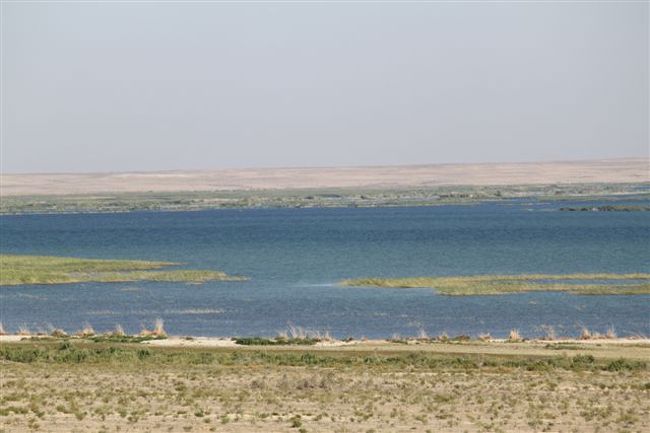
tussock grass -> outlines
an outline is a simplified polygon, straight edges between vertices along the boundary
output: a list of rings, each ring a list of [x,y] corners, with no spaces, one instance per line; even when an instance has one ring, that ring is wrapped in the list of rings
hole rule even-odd
[[[610,326],[607,330],[605,336],[606,338],[611,339],[616,339],[617,337],[614,327]]]
[[[120,282],[143,281],[178,282],[234,281],[243,280],[242,277],[230,276],[223,272],[206,270],[160,270],[178,263],[132,260],[106,260],[48,256],[37,256],[0,254],[0,285],[47,284],[59,284],[89,282]]]
[[[319,342],[330,342],[335,340],[328,331],[309,330],[302,327],[289,324],[286,330],[279,331],[275,338],[266,338],[257,336],[253,337],[237,337],[233,338],[236,344],[252,346],[259,345],[265,346],[288,345],[313,345]]]
[[[112,333],[113,336],[121,337],[126,335],[124,330],[121,324],[116,324],[114,331]]]
[[[394,278],[376,278],[348,279],[341,282],[343,286],[362,287],[395,288],[432,288],[441,294],[454,296],[493,295],[512,293],[538,291],[557,291],[583,295],[623,295],[650,294],[650,273],[632,273],[624,274],[602,273],[579,273],[575,274],[533,274],[511,275],[488,275],[437,277]]]
[[[149,330],[144,327],[140,333],[140,336],[166,337],[168,335],[164,329],[164,323],[163,319],[159,318],[154,321],[154,330]]]
[[[59,328],[55,328],[50,332],[50,336],[56,338],[64,338],[68,337],[68,335],[64,330]]]
[[[508,337],[508,341],[514,342],[518,342],[524,340],[517,329],[512,329],[509,333]]]
[[[91,337],[95,335],[96,333],[94,329],[89,323],[85,323],[82,329],[76,333],[77,336],[83,338]]]

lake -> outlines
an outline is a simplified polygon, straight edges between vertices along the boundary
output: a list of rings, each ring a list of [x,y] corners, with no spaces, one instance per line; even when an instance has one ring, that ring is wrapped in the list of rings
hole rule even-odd
[[[530,293],[489,296],[450,297],[436,294],[433,289],[392,289],[339,287],[338,282],[346,278],[444,275],[603,272],[650,272],[650,212],[558,212],[559,207],[600,205],[606,202],[521,200],[469,205],[406,208],[236,209],[189,212],[141,212],[114,214],[17,215],[0,217],[1,251],[7,253],[175,261],[189,268],[212,269],[249,277],[249,281],[196,284],[140,282],[1,287],[0,320],[10,332],[21,326],[46,330],[53,325],[72,332],[89,322],[97,331],[110,330],[118,323],[131,333],[161,317],[169,334],[205,336],[272,336],[292,325],[345,337],[387,338],[393,335],[412,336],[423,330],[429,334],[472,335],[488,332],[497,338],[515,327],[528,337],[542,334],[541,326],[552,325],[558,334],[575,336],[583,326],[603,333],[611,326],[620,335],[650,334],[650,296],[581,296],[563,293]],[[631,200],[623,204],[648,205],[648,201]]]

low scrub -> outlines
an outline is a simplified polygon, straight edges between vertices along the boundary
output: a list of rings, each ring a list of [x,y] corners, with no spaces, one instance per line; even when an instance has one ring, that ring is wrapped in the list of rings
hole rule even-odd
[[[110,363],[147,363],[153,366],[210,364],[217,365],[264,365],[350,367],[374,366],[401,370],[406,368],[423,369],[460,369],[464,370],[513,368],[533,371],[559,369],[578,371],[636,371],[649,369],[646,362],[626,359],[612,360],[599,360],[590,355],[515,358],[487,355],[449,355],[421,352],[410,352],[390,354],[343,352],[322,353],[299,349],[284,351],[245,351],[233,349],[209,350],[182,350],[171,348],[140,347],[127,345],[112,341],[100,341],[103,345],[69,340],[61,341],[44,341],[3,344],[0,350],[0,360],[21,363],[43,363],[66,364],[91,363],[95,364]]]

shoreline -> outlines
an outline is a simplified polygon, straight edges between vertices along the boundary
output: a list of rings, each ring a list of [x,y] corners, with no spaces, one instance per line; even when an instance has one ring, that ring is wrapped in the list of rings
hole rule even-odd
[[[510,340],[506,338],[474,339],[463,341],[450,339],[445,341],[433,339],[407,338],[397,341],[393,339],[369,339],[339,340],[335,339],[321,340],[309,345],[283,344],[274,345],[236,344],[237,337],[208,336],[167,336],[159,339],[151,339],[129,344],[142,344],[155,347],[190,348],[233,348],[252,349],[287,348],[295,350],[302,349],[347,348],[375,348],[380,347],[415,348],[419,350],[428,347],[451,346],[462,347],[499,345],[516,346],[528,346],[533,347],[554,344],[559,345],[568,344],[588,347],[593,346],[617,346],[624,345],[647,346],[650,350],[650,337],[640,336],[636,337],[592,338],[587,339],[563,337],[553,339],[537,338],[517,340]],[[0,344],[9,343],[68,340],[83,342],[93,342],[86,337],[75,336],[55,337],[48,335],[28,335],[8,334],[0,336]]]

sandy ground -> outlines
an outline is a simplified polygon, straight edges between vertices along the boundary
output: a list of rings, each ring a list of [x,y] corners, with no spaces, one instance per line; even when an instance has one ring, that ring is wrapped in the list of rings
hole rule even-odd
[[[30,195],[87,194],[107,192],[162,192],[271,189],[321,188],[390,188],[427,187],[445,185],[494,185],[572,183],[637,183],[650,181],[650,158],[630,158],[623,159],[559,162],[461,164],[396,166],[354,167],[234,169],[207,171],[175,171],[118,173],[58,174],[0,174],[0,190],[3,196]]]

